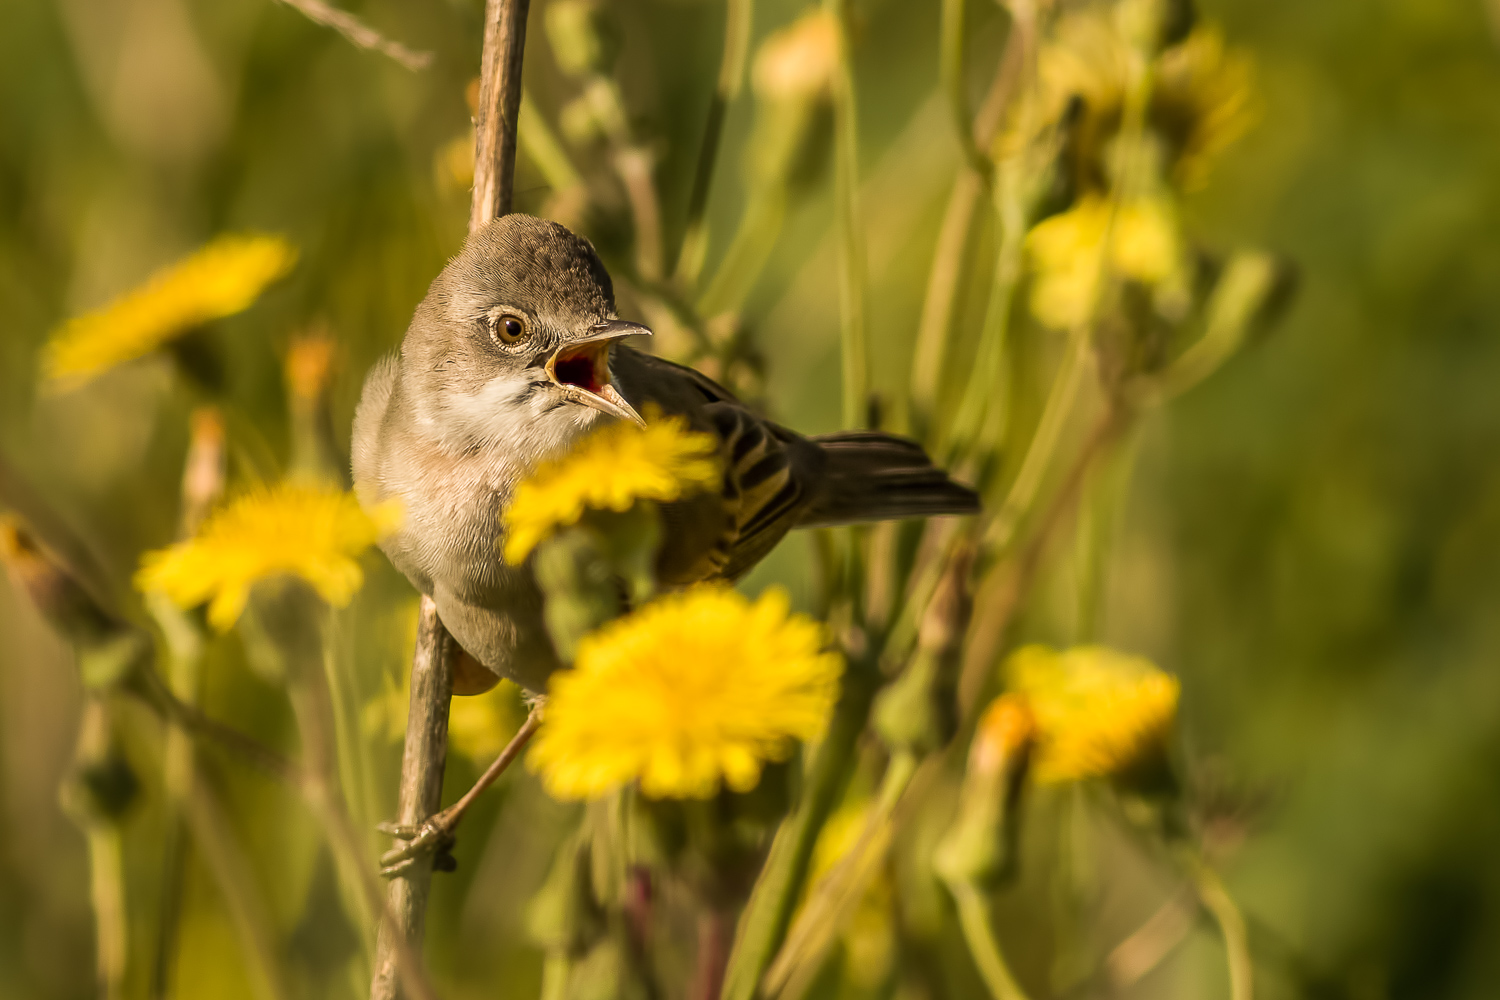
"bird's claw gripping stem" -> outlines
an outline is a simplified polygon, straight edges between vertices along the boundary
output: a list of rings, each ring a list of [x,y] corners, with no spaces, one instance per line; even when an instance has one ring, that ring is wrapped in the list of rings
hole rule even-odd
[[[434,854],[433,866],[436,871],[452,871],[455,863],[450,852],[455,842],[453,832],[458,816],[449,817],[449,811],[445,810],[419,825],[413,826],[390,823],[379,824],[377,830],[405,843],[383,854],[380,859],[380,874],[387,879],[404,875],[425,855]]]

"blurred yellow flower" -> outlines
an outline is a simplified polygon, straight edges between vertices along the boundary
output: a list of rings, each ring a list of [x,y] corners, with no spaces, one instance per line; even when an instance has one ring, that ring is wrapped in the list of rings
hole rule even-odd
[[[451,749],[483,767],[496,758],[524,723],[525,713],[520,700],[520,689],[509,680],[502,680],[495,687],[478,695],[453,697],[450,704],[448,734]],[[395,743],[404,739],[410,698],[410,673],[399,687],[388,677],[383,691],[363,707],[362,723],[365,735]]]
[[[1120,21],[1102,7],[1074,12],[1061,17],[1037,57],[1037,91],[1028,95],[1024,106],[1029,113],[1015,116],[1011,129],[1000,138],[1001,151],[1017,149],[1039,131],[1065,127],[1068,134],[1066,163],[1072,182],[1082,190],[1098,190],[1109,186],[1109,150],[1123,123],[1126,95],[1145,68],[1137,48],[1124,35]],[[1218,30],[1201,26],[1180,42],[1162,51],[1154,64],[1145,122],[1159,143],[1165,166],[1183,189],[1201,187],[1216,156],[1242,134],[1253,120],[1253,61],[1242,52],[1227,49]]]
[[[193,539],[144,555],[134,583],[142,592],[163,592],[178,606],[189,607],[211,600],[207,619],[217,629],[226,630],[238,620],[254,583],[282,573],[300,576],[330,604],[343,607],[363,583],[363,573],[356,557],[399,523],[399,510],[387,503],[366,514],[352,495],[340,490],[290,484],[250,492],[206,518]]]
[[[839,57],[840,33],[837,18],[831,11],[819,8],[802,16],[786,27],[771,34],[757,51],[751,75],[754,90],[760,97],[775,100],[805,100],[823,94],[831,87]]]
[[[1075,647],[1061,652],[1035,644],[1013,653],[1006,666],[1010,690],[1027,700],[1036,723],[1038,738],[1033,770],[1039,782],[1056,783],[1096,777],[1127,776],[1164,761],[1167,736],[1175,717],[1181,687],[1177,679],[1156,668],[1150,661],[1100,646]]]
[[[1226,49],[1221,34],[1214,28],[1196,29],[1185,41],[1161,54],[1150,114],[1154,128],[1166,136],[1175,151],[1177,178],[1182,187],[1191,191],[1204,185],[1215,157],[1248,130],[1255,117],[1252,59],[1242,52]]]
[[[197,325],[238,313],[248,308],[268,285],[288,273],[297,259],[297,250],[282,237],[250,234],[220,236],[190,256],[157,272],[143,285],[93,312],[71,319],[55,330],[43,354],[45,375],[53,379],[79,383],[117,364],[145,355]]]
[[[780,589],[769,589],[753,603],[727,586],[703,585],[659,599],[582,639],[574,668],[552,675],[546,717],[528,761],[553,796],[570,799],[595,797],[637,779],[644,794],[656,798],[707,798],[723,785],[745,792],[758,784],[763,763],[786,758],[796,741],[812,739],[823,731],[837,695],[842,657],[824,650],[825,634],[818,622],[789,612],[789,599]]]
[[[1039,222],[1026,237],[1036,275],[1031,294],[1032,312],[1047,326],[1064,329],[1087,321],[1093,310],[1101,276],[1106,264],[1124,277],[1152,285],[1164,282],[1175,273],[1181,253],[1172,208],[1164,199],[1145,199],[1120,206],[1111,225],[1111,205],[1107,199],[1088,193],[1070,209]],[[1111,249],[1107,261],[1103,255],[1107,232]]]
[[[566,456],[540,465],[518,488],[503,516],[505,560],[517,566],[555,529],[576,523],[587,508],[626,511],[638,500],[669,502],[694,491],[718,485],[721,466],[714,437],[705,433],[690,431],[685,420],[678,417],[654,418],[650,413],[645,428],[621,422],[607,426],[589,435]]]

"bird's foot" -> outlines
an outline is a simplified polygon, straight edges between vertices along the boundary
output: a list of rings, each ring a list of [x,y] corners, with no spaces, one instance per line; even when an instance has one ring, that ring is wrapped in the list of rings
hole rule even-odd
[[[456,842],[452,829],[444,814],[440,813],[417,825],[405,825],[393,823],[380,823],[376,829],[398,841],[405,841],[380,857],[380,874],[387,879],[404,875],[425,856],[432,855],[433,869],[439,871],[453,871],[457,864],[450,851]]]

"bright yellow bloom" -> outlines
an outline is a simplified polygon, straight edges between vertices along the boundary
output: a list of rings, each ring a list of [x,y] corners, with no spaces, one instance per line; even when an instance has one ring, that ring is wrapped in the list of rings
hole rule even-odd
[[[1087,321],[1092,310],[1105,264],[1124,277],[1152,285],[1164,282],[1175,273],[1181,255],[1175,221],[1170,206],[1162,199],[1141,200],[1121,206],[1114,216],[1108,261],[1104,257],[1104,244],[1111,225],[1110,201],[1089,193],[1067,211],[1042,220],[1026,237],[1036,274],[1031,296],[1032,311],[1043,323],[1056,328],[1068,328]]]
[[[1028,700],[1039,736],[1033,769],[1039,782],[1053,783],[1132,774],[1163,759],[1166,739],[1176,713],[1181,684],[1144,658],[1129,656],[1102,646],[1075,647],[1061,652],[1035,644],[1015,652],[1006,665],[1010,689]]]
[[[283,573],[301,577],[330,604],[343,607],[364,582],[357,556],[398,525],[399,511],[386,504],[367,514],[351,494],[343,491],[303,485],[284,484],[248,493],[206,518],[194,538],[163,550],[147,553],[135,578],[135,587],[144,592],[161,591],[182,608],[211,601],[207,619],[219,630],[228,630],[242,613],[253,583]]]
[[[638,500],[670,502],[686,494],[720,484],[720,464],[715,439],[709,434],[690,431],[684,418],[670,417],[649,420],[644,428],[622,422],[610,424],[584,438],[567,456],[540,465],[518,488],[502,518],[505,531],[504,558],[517,566],[555,529],[575,524],[587,509],[626,511]]]
[[[818,622],[790,612],[787,594],[773,587],[753,603],[727,586],[703,585],[659,599],[582,639],[574,668],[552,675],[545,719],[529,761],[553,796],[571,799],[595,797],[637,779],[644,794],[656,798],[707,798],[723,784],[738,792],[757,785],[764,762],[785,759],[796,741],[813,739],[823,731],[837,694],[843,658],[824,649],[825,634]]]
[[[145,355],[193,327],[246,310],[268,285],[288,273],[298,257],[295,248],[282,237],[262,235],[228,235],[219,237],[182,261],[158,271],[143,285],[93,312],[71,319],[54,332],[45,352],[44,367],[47,377],[79,383],[117,364]]]

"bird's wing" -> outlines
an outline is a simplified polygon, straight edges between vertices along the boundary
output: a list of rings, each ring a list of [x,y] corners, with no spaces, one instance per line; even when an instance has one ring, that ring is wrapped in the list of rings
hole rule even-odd
[[[676,530],[669,524],[663,562],[669,569],[664,575],[675,582],[720,578],[736,579],[764,557],[797,521],[800,511],[808,504],[821,460],[820,452],[803,437],[755,414],[723,387],[696,370],[632,351],[624,373],[641,398],[688,417],[696,429],[712,432],[720,441],[726,470],[710,531]],[[700,523],[702,502],[666,512],[669,520]]]
[[[735,580],[766,555],[797,522],[799,513],[809,499],[808,460],[817,454],[801,437],[761,418],[737,402],[709,403],[704,409],[722,443],[725,471],[721,497],[727,513],[727,527],[715,548],[715,557],[723,560],[717,575]]]

